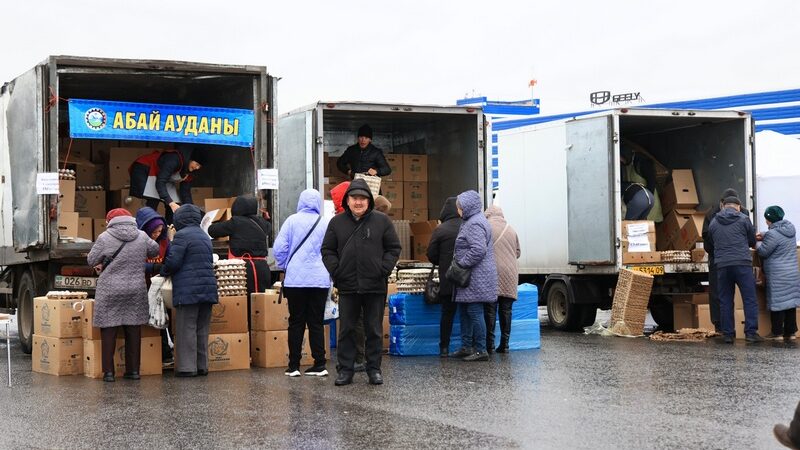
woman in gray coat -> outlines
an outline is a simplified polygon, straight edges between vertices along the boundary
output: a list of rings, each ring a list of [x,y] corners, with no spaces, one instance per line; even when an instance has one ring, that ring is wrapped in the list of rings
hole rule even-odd
[[[159,245],[138,228],[135,220],[127,210],[120,208],[110,210],[106,217],[107,228],[93,245],[87,257],[88,263],[100,272],[97,284],[95,300],[93,326],[101,328],[102,364],[105,382],[114,382],[114,355],[118,326],[123,328],[125,339],[125,378],[139,380],[141,327],[149,321],[149,311],[144,261],[149,257],[156,257],[159,252]]]
[[[772,326],[772,332],[769,338],[777,339],[783,336],[784,340],[794,339],[797,332],[796,307],[800,305],[800,272],[798,268],[796,231],[794,225],[784,218],[784,211],[778,206],[770,206],[765,211],[765,218],[769,229],[763,236],[759,233],[756,238],[762,242],[757,249],[758,254],[763,260],[763,268],[767,286],[767,303],[771,312]]]

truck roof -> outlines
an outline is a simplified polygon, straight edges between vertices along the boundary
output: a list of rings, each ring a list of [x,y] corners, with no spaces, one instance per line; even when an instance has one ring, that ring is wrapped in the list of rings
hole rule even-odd
[[[378,102],[360,101],[326,101],[320,100],[320,101],[297,108],[280,115],[281,117],[295,114],[299,112],[307,111],[322,107],[329,109],[351,110],[366,111],[372,110],[379,111],[385,111],[389,110],[400,112],[425,112],[429,113],[440,112],[459,114],[469,114],[482,112],[482,106],[468,106],[446,105]],[[391,108],[398,108],[394,110]]]

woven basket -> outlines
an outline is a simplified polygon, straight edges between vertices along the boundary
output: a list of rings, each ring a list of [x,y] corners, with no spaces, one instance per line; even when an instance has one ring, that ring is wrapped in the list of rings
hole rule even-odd
[[[644,273],[626,269],[622,269],[619,274],[618,281],[613,300],[610,329],[613,333],[636,336],[643,334],[648,305],[653,282],[653,276]]]
[[[381,178],[377,176],[366,175],[359,173],[355,173],[354,179],[364,179],[371,191],[373,198],[377,197],[380,193],[381,182]]]

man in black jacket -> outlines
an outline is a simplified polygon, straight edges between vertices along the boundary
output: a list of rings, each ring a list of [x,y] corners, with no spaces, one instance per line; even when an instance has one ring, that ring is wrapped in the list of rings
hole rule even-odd
[[[373,135],[373,131],[369,125],[365,124],[358,129],[358,143],[348,147],[344,153],[337,161],[337,167],[341,172],[347,174],[352,180],[356,173],[362,173],[374,176],[382,177],[391,174],[391,169],[386,160],[382,151],[371,143]]]
[[[427,251],[427,255],[430,262],[438,266],[440,284],[438,295],[442,308],[440,323],[440,357],[448,357],[453,323],[458,304],[452,300],[453,284],[445,275],[452,262],[456,238],[462,223],[462,220],[458,213],[456,203],[457,197],[448,197],[440,214],[440,225],[433,231]]]
[[[380,367],[382,348],[382,319],[387,291],[387,279],[399,259],[401,244],[389,217],[374,210],[374,199],[364,179],[357,179],[351,183],[342,202],[345,212],[330,220],[321,249],[323,261],[339,293],[340,327],[337,345],[338,376],[334,383],[338,386],[352,383],[356,350],[355,335],[355,325],[362,310],[366,341],[366,367],[370,384],[383,384]]]
[[[709,254],[708,260],[709,274],[709,300],[711,321],[718,333],[721,329],[720,316],[720,307],[719,298],[717,294],[717,273],[715,261],[713,255]],[[732,188],[728,188],[723,192],[718,205],[716,205],[707,212],[704,219],[702,231],[702,237],[705,243],[709,240],[708,228],[714,217],[722,208],[722,204],[725,198],[730,197],[734,197],[738,198],[738,192]]]

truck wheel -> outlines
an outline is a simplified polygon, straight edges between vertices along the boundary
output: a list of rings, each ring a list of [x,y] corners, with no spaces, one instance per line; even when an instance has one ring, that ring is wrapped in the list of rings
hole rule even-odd
[[[580,328],[582,312],[580,306],[570,302],[568,291],[566,285],[560,281],[550,286],[547,293],[547,310],[550,323],[555,329],[565,331],[572,331]]]
[[[17,292],[17,312],[18,334],[20,345],[23,351],[28,354],[32,353],[33,331],[33,300],[36,295],[33,277],[30,271],[25,270],[20,277],[16,292]]]

